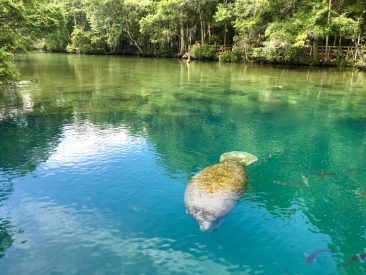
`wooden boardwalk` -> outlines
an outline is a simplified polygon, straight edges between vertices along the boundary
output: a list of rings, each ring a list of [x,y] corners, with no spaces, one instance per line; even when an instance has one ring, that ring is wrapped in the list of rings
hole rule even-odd
[[[328,46],[328,55],[329,59],[344,58],[355,58],[356,56],[356,48],[353,46]],[[317,54],[319,58],[324,59],[326,54],[327,54],[327,47],[325,46],[318,46],[317,49]],[[311,54],[313,49],[311,47],[310,52],[310,56],[313,55]]]

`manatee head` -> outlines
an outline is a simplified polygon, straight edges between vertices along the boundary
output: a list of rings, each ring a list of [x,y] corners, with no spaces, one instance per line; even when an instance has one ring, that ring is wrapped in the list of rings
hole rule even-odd
[[[207,232],[208,231],[212,231],[213,227],[211,222],[205,221],[201,221],[203,222],[199,222],[199,226],[201,231]]]
[[[216,217],[210,213],[206,210],[201,208],[196,207],[192,207],[187,211],[198,223],[201,231],[207,232],[210,231],[214,231],[212,230],[216,227],[214,226],[216,223]]]
[[[200,205],[191,201],[186,201],[186,212],[190,215],[198,222],[200,230],[206,232],[211,232],[219,228],[223,222],[225,218],[231,210],[236,203],[232,200],[224,204],[220,200],[216,200],[214,204],[206,204]],[[205,201],[201,196],[201,201]]]

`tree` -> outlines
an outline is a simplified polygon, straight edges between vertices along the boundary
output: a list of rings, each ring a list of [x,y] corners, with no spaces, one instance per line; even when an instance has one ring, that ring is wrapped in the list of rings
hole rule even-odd
[[[45,34],[49,33],[53,30],[57,29],[64,23],[64,16],[59,5],[52,3],[30,0],[26,1],[0,0],[0,28],[1,32],[0,41],[0,82],[4,82],[10,79],[15,79],[18,75],[11,65],[12,61],[12,53],[17,50],[25,50],[29,49],[35,40],[45,36]]]
[[[187,20],[188,16],[187,9],[188,2],[185,0],[163,0],[161,1],[152,3],[148,14],[140,20],[141,32],[146,35],[151,43],[158,45],[160,49],[169,48],[170,53],[174,49],[174,45],[180,44],[179,50],[181,54],[187,50],[186,43],[185,25],[187,25]]]
[[[233,5],[226,0],[224,0],[224,3],[222,4],[218,4],[216,14],[215,12],[214,18],[217,23],[220,23],[224,25],[224,38],[223,43],[225,48],[226,46],[227,35],[228,29],[228,25],[232,22],[233,18]]]
[[[98,1],[96,0],[91,0],[86,2],[87,16],[88,20],[90,23],[92,31],[101,36],[103,36],[112,53],[116,52],[122,40],[126,39],[137,48],[140,54],[144,54],[142,48],[138,40],[140,35],[139,30],[139,21],[145,11],[145,4],[139,1],[109,0]]]

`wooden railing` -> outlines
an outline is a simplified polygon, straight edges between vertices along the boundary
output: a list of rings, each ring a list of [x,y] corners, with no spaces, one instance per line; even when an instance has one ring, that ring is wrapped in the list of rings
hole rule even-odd
[[[354,46],[328,46],[328,51],[330,55],[340,55],[344,54],[346,55],[352,53],[354,53],[356,49],[355,48]],[[317,49],[319,55],[325,54],[327,51],[327,47],[325,46],[318,46]]]

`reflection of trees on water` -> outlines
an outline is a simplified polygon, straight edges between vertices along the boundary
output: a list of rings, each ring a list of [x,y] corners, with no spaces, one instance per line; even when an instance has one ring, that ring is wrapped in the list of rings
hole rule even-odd
[[[320,231],[331,236],[335,248],[348,258],[358,251],[349,250],[356,242],[361,252],[365,243],[362,221],[366,220],[366,212],[361,198],[346,192],[344,186],[350,186],[351,191],[360,186],[343,170],[363,163],[366,150],[365,135],[354,136],[354,126],[349,119],[365,126],[366,111],[361,107],[365,97],[361,88],[365,83],[364,77],[347,71],[330,73],[326,70],[266,68],[233,64],[192,63],[188,65],[179,61],[178,65],[170,61],[158,60],[130,61],[107,58],[57,56],[57,62],[45,62],[46,70],[36,63],[28,63],[29,74],[40,78],[38,86],[30,87],[33,103],[32,111],[23,113],[16,119],[7,119],[0,121],[0,138],[6,142],[0,144],[0,168],[9,171],[19,169],[25,173],[34,170],[41,162],[46,160],[56,146],[64,124],[73,121],[87,120],[103,127],[126,126],[132,135],[145,136],[154,145],[160,162],[173,177],[179,170],[188,178],[197,170],[218,161],[219,156],[224,152],[234,150],[245,150],[258,155],[261,161],[249,169],[252,178],[248,192],[261,195],[255,197],[272,215],[288,215],[289,211],[302,211]],[[8,96],[2,108],[25,108],[19,92]],[[64,71],[60,73],[58,64],[64,64]],[[347,226],[337,221],[350,220]],[[336,173],[331,176],[321,176],[325,173]],[[339,147],[340,141],[344,141],[344,147]],[[348,138],[352,138],[353,143],[347,143]],[[283,184],[275,184],[274,180]]]
[[[63,125],[67,119],[64,115],[44,115],[39,112],[43,102],[32,101],[27,90],[18,89],[14,87],[9,87],[0,91],[0,177],[0,207],[6,201],[13,191],[14,187],[11,180],[17,177],[26,174],[35,170],[39,164],[47,160],[51,153],[56,147],[61,134]],[[4,256],[7,249],[13,244],[14,228],[6,218],[0,218],[0,258]],[[36,108],[36,113],[32,108]]]
[[[3,117],[0,121],[0,152],[0,169],[4,172],[25,174],[36,169],[36,167],[47,159],[51,151],[57,146],[58,140],[62,132],[62,127],[67,119],[64,115],[49,114],[42,114],[39,110],[35,112],[28,112],[24,110],[24,103],[21,97],[24,92],[11,89],[6,91],[1,94],[4,105],[0,106],[6,115],[13,112],[13,116]],[[35,101],[34,104],[36,106],[42,103]]]
[[[0,258],[1,258],[5,255],[5,251],[11,246],[13,241],[11,231],[11,226],[9,221],[0,217]],[[2,180],[1,173],[0,176],[0,207],[2,206],[2,202],[6,200],[13,190],[13,186],[10,180]]]
[[[10,232],[10,225],[8,221],[0,219],[0,259],[5,255],[5,251],[9,248],[10,248],[13,242]]]

